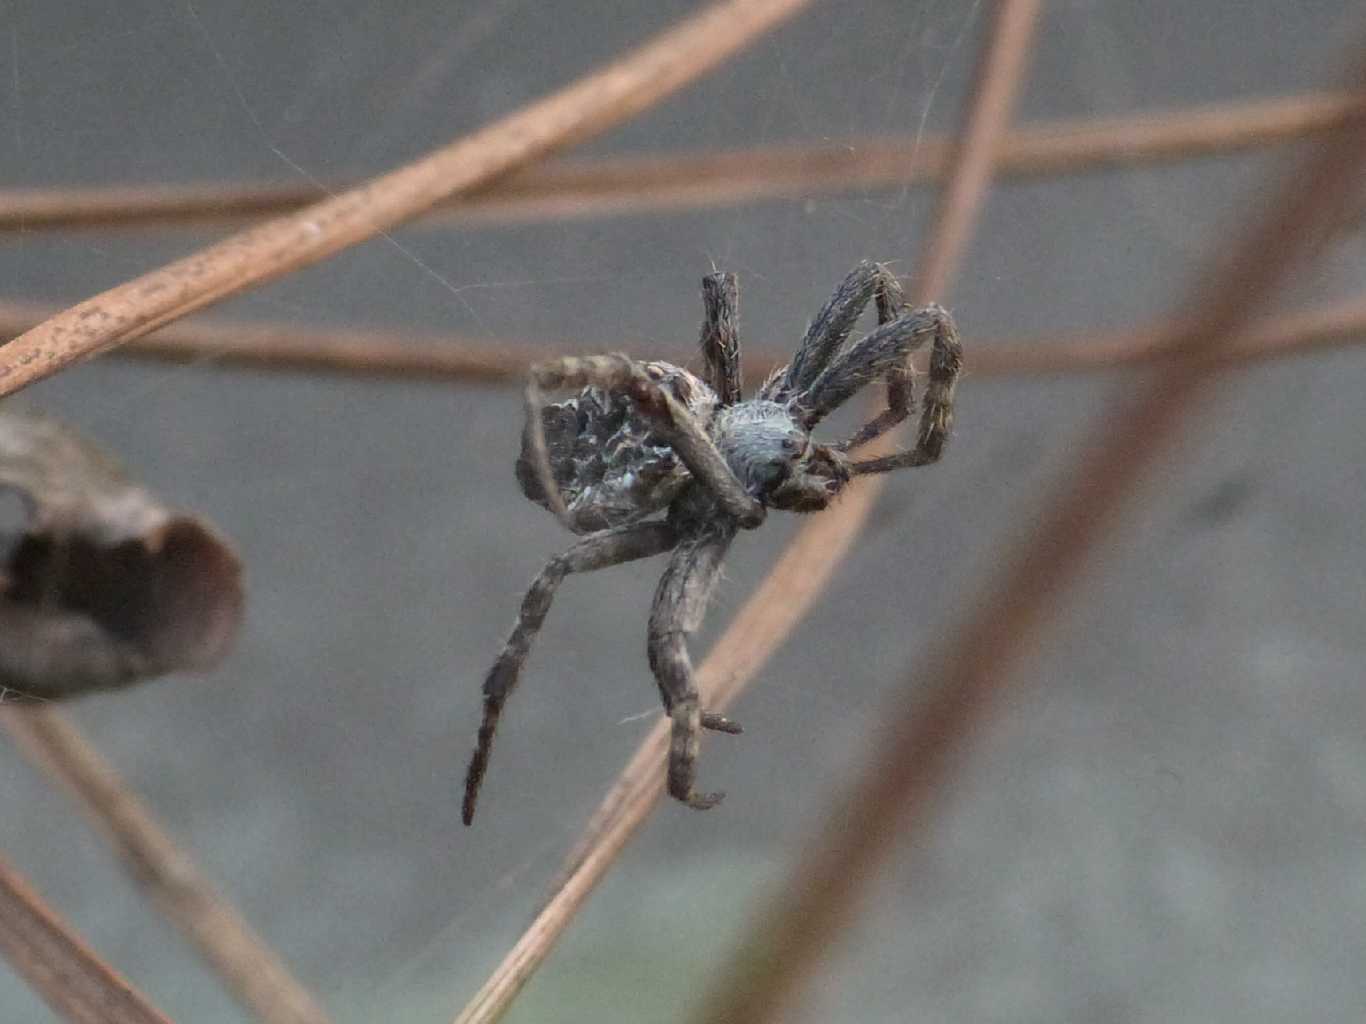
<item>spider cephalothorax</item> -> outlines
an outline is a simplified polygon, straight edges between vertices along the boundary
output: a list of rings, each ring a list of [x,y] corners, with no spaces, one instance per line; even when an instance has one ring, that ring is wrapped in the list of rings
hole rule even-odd
[[[838,451],[814,441],[788,406],[768,399],[758,398],[721,409],[714,417],[710,434],[732,472],[750,495],[766,507],[797,512],[812,512],[824,509],[850,479],[847,459]]]
[[[791,363],[775,371],[750,400],[742,400],[735,277],[716,273],[702,280],[706,313],[700,338],[707,380],[667,362],[637,362],[624,355],[572,357],[533,366],[527,390],[527,422],[516,474],[526,496],[554,512],[572,532],[588,535],[544,566],[525,597],[515,628],[484,683],[484,718],[466,780],[463,819],[470,824],[499,717],[560,582],[570,573],[590,571],[668,551],[674,552],[656,593],[648,628],[648,658],[673,728],[667,774],[669,794],[698,809],[711,807],[723,796],[694,791],[695,763],[702,729],[739,733],[738,724],[700,708],[685,640],[698,626],[726,551],[738,530],[757,527],[770,509],[805,513],[823,510],[854,476],[928,464],[939,457],[951,426],[953,394],[962,360],[953,319],[937,305],[907,310],[897,280],[880,264],[865,261],[852,271],[813,321]],[[861,461],[849,454],[906,419],[911,412],[910,354],[928,342],[932,349],[915,448]],[[809,432],[826,416],[869,383],[886,380],[889,407],[845,441],[830,445],[816,442]],[[871,300],[876,303],[878,327],[853,344],[848,341],[856,320]],[[544,389],[579,388],[579,394],[559,404],[543,405]]]

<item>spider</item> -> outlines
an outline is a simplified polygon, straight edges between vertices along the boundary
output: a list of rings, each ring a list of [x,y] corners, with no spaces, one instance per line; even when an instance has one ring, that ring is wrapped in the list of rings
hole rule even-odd
[[[694,789],[701,730],[739,734],[738,723],[701,708],[685,639],[699,627],[725,554],[739,530],[759,527],[770,508],[807,514],[825,509],[853,477],[928,464],[939,459],[949,432],[962,354],[952,316],[935,304],[907,310],[900,284],[885,266],[865,260],[850,272],[815,318],[790,363],[772,372],[753,398],[743,400],[737,325],[738,295],[735,275],[715,272],[701,281],[705,312],[700,337],[706,380],[667,362],[634,360],[622,354],[564,358],[532,366],[526,391],[527,416],[516,473],[525,496],[556,514],[568,529],[585,537],[544,565],[524,598],[516,624],[483,685],[484,709],[477,745],[468,767],[462,817],[470,825],[500,715],[563,578],[672,551],[656,592],[648,626],[648,659],[672,727],[666,779],[669,794],[696,810],[714,807],[724,795]],[[902,422],[911,412],[912,380],[907,357],[928,342],[932,348],[916,446],[884,457],[856,460],[849,454]],[[879,377],[887,382],[888,407],[844,441],[827,446],[808,433],[827,415]],[[878,327],[849,345],[853,325],[871,300],[876,306]],[[563,403],[545,406],[543,390],[578,388],[580,393]]]

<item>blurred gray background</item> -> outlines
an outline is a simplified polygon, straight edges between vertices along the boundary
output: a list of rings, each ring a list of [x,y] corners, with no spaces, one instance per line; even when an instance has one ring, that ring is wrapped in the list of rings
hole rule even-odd
[[[82,701],[70,712],[341,1022],[448,1020],[524,927],[578,829],[658,712],[644,653],[645,616],[661,561],[568,581],[507,715],[475,828],[459,825],[459,787],[478,717],[478,687],[533,573],[567,539],[550,516],[521,499],[511,472],[522,415],[516,390],[127,363],[105,358],[9,400],[59,414],[99,438],[169,500],[204,513],[234,539],[249,569],[250,615],[236,652],[219,671]],[[924,836],[901,850],[843,944],[831,951],[798,1019],[813,1021],[1354,1021],[1366,1011],[1366,704],[1362,700],[1366,353],[1345,349],[1232,373],[1146,487],[959,764]],[[706,743],[700,781],[730,797],[706,816],[663,805],[523,996],[510,1021],[680,1020],[860,761],[881,709],[925,690],[905,684],[928,646],[967,609],[1132,376],[1119,375],[965,380],[955,440],[943,465],[893,479],[864,535],[807,622],[736,708],[747,734]],[[294,3],[15,0],[0,6],[0,185],[346,180],[392,167],[562,84],[687,13],[693,3]],[[567,349],[681,353],[696,339],[699,277],[714,264],[741,274],[743,333],[752,350],[789,349],[835,283],[861,257],[891,260],[909,274],[934,200],[929,190],[890,189],[712,210],[547,223],[408,229],[225,305],[218,315],[565,342]],[[1143,323],[1164,313],[1244,211],[1257,207],[1293,152],[1277,151],[997,187],[952,296],[970,357],[975,338]],[[869,2],[819,4],[702,82],[580,152],[624,154],[953,129],[986,17],[980,4]],[[1341,2],[1124,3],[1050,2],[1019,108],[1020,120],[1118,114],[1327,88],[1362,26],[1358,5]],[[8,745],[0,742],[0,847],[92,942],[177,1021],[238,1022],[245,1018],[146,902],[68,803]],[[71,302],[208,242],[211,232],[12,234],[0,242],[0,297]],[[737,544],[698,655],[766,570],[796,524],[781,515]],[[1288,307],[1352,294],[1366,266],[1362,237],[1348,234],[1283,299]],[[0,1021],[53,1020],[19,979],[0,966]]]

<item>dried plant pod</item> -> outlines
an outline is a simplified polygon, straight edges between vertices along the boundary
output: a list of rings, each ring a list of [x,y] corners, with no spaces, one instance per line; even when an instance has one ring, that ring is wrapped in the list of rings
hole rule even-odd
[[[109,457],[67,427],[44,417],[0,412],[0,499],[17,495],[22,514],[0,521],[0,692],[5,699],[56,699],[125,686],[171,671],[208,669],[222,659],[236,634],[244,609],[240,564],[235,554],[206,523],[167,508],[147,491],[128,480]]]

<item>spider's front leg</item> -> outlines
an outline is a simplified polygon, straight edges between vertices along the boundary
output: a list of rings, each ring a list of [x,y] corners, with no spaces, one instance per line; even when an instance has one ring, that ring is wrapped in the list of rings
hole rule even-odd
[[[641,412],[646,415],[691,473],[717,500],[722,509],[746,529],[758,526],[765,518],[765,508],[746,491],[701,425],[689,414],[688,410],[653,379],[645,367],[622,354],[567,358],[533,365],[526,390],[527,440],[538,480],[551,508],[570,530],[576,529],[553,477],[540,413],[544,390],[593,386],[627,393]]]
[[[908,338],[906,354],[901,357],[900,366],[904,367],[911,351],[923,343],[927,336],[931,343],[928,373],[915,447],[886,456],[852,463],[850,467],[854,475],[866,475],[931,464],[940,458],[952,428],[955,390],[962,368],[963,357],[955,323],[950,315],[939,306],[932,305],[903,315],[895,324],[903,324]],[[856,435],[852,448],[876,436],[908,416],[911,396],[909,373],[899,379],[895,376],[889,377],[888,392],[889,410]],[[878,429],[883,417],[890,417],[890,422]]]
[[[842,451],[852,451],[868,443],[897,426],[909,416],[913,398],[913,372],[908,360],[904,359],[901,364],[887,371],[886,380],[887,408],[857,431],[850,439],[839,446]],[[883,273],[878,279],[875,300],[878,327],[891,323],[909,311],[900,282],[886,268],[879,265]]]
[[[686,643],[688,636],[699,627],[726,552],[734,536],[734,527],[712,527],[683,541],[677,546],[655,596],[649,623],[648,658],[672,724],[667,780],[670,795],[696,809],[708,809],[723,799],[724,793],[701,794],[695,791],[694,784],[702,728],[738,734],[741,727],[720,715],[702,711]]]
[[[846,277],[811,322],[803,339],[790,364],[775,371],[760,389],[760,397],[783,402],[806,391],[843,349],[857,321],[870,300],[876,300],[879,325],[895,318],[901,311],[904,299],[899,282],[885,265],[866,260],[859,263]]]
[[[910,407],[909,377],[903,372],[910,354],[928,343],[931,347],[930,364],[916,447],[888,456],[850,464],[854,475],[876,473],[934,462],[940,457],[952,424],[954,390],[962,367],[962,352],[955,323],[948,312],[935,304],[906,312],[883,324],[833,361],[796,400],[803,424],[809,429],[872,381],[887,378],[890,408],[855,434],[842,448],[855,448],[905,419]]]

